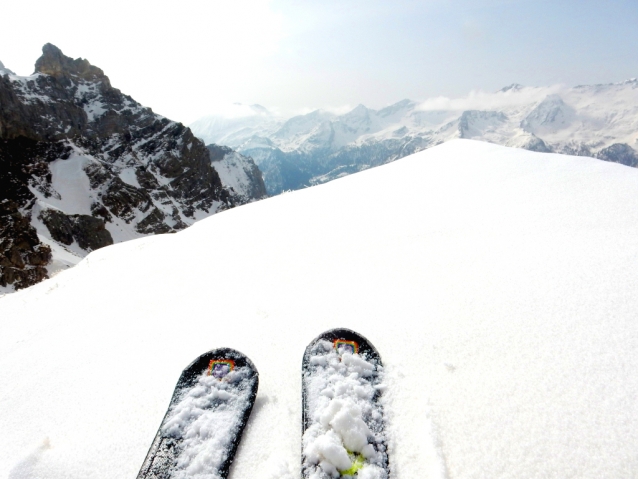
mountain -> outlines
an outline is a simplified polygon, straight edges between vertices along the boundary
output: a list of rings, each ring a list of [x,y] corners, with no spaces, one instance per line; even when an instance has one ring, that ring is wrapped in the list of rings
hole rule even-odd
[[[213,167],[220,177],[222,183],[227,190],[241,203],[247,203],[254,200],[263,199],[268,196],[261,172],[252,159],[238,153],[230,148],[213,144],[205,146],[208,150]]]
[[[207,144],[216,144],[229,145],[233,144],[238,140],[255,136],[263,137],[271,134],[278,130],[284,120],[274,115],[261,105],[244,105],[236,103],[222,115],[211,115],[200,119],[190,125],[191,129],[201,132],[200,138]]]
[[[479,98],[471,95],[466,99],[446,101],[434,98],[421,104],[407,99],[377,111],[361,105],[341,116],[318,110],[308,114],[268,123],[268,128],[252,129],[242,126],[247,119],[235,118],[232,126],[222,132],[216,126],[199,121],[191,125],[195,135],[202,138],[212,138],[253,158],[262,170],[268,193],[273,194],[321,183],[394,160],[452,139],[474,139],[541,152],[553,152],[595,157],[632,166],[638,157],[638,78],[619,83],[567,88],[549,88],[526,87],[515,84]]]
[[[203,352],[220,347],[237,348],[253,360],[261,375],[258,394],[230,478],[279,479],[300,478],[301,362],[305,347],[320,333],[332,327],[352,328],[370,339],[383,358],[385,375],[381,386],[392,473],[401,479],[540,478],[626,479],[636,476],[638,441],[638,294],[638,248],[637,169],[589,158],[531,152],[472,140],[454,140],[389,164],[319,186],[274,197],[209,217],[176,234],[151,236],[94,251],[77,266],[35,286],[0,298],[0,430],[0,477],[10,479],[135,478],[164,415],[181,370]]]
[[[51,274],[76,263],[89,252],[108,245],[150,234],[176,232],[211,214],[264,196],[262,179],[251,160],[225,149],[213,159],[202,141],[194,137],[190,129],[156,114],[113,87],[105,73],[85,60],[66,57],[57,47],[47,43],[35,66],[35,73],[27,77],[17,76],[0,64],[0,187],[0,290],[9,291],[31,285]],[[224,185],[215,165],[224,170],[223,178],[232,179],[232,185]]]

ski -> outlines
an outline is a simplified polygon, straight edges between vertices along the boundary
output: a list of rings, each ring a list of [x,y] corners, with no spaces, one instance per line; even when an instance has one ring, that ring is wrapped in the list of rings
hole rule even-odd
[[[306,348],[302,365],[303,431],[302,440],[302,474],[304,479],[330,479],[356,477],[360,479],[387,479],[390,475],[386,441],[383,409],[380,399],[382,390],[383,368],[379,353],[366,338],[349,329],[332,329],[318,336]]]
[[[169,407],[136,479],[182,479],[196,477],[211,479],[226,479],[242,434],[252,410],[258,387],[258,373],[252,362],[240,352],[227,348],[211,350],[197,358],[182,372],[174,391]]]

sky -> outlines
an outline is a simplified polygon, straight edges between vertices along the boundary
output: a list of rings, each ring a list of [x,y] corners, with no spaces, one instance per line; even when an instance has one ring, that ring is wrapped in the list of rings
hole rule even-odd
[[[405,98],[422,101],[435,97],[454,99],[494,91],[513,83],[534,86],[593,84],[615,82],[638,76],[638,27],[638,2],[634,0],[609,0],[605,2],[586,0],[321,0],[183,0],[179,3],[118,0],[91,2],[75,0],[35,1],[26,6],[23,1],[3,4],[3,22],[0,31],[0,61],[20,75],[30,74],[45,42],[56,44],[67,56],[85,58],[105,71],[114,86],[166,117],[188,124],[202,116],[219,113],[233,103],[261,104],[277,114],[288,116],[322,108],[343,111],[360,103],[378,109]]]

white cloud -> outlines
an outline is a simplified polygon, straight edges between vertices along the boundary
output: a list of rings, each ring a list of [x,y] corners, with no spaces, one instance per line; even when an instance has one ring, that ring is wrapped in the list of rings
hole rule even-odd
[[[531,87],[513,88],[506,91],[491,92],[487,92],[476,90],[471,91],[467,96],[453,99],[443,96],[436,97],[425,100],[417,109],[424,111],[440,111],[489,110],[495,110],[526,105],[534,102],[543,100],[547,95],[560,92],[564,88],[561,84],[548,87]]]

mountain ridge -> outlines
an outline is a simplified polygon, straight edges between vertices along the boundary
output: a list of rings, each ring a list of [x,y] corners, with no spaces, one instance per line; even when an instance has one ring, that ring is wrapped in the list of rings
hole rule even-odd
[[[320,110],[287,118],[250,117],[251,131],[241,129],[239,119],[235,131],[225,130],[223,135],[199,120],[191,125],[195,134],[205,140],[223,143],[254,159],[262,171],[270,195],[289,189],[298,189],[391,161],[455,138],[468,138],[537,151],[597,157],[606,161],[615,161],[632,166],[638,153],[638,80],[634,78],[616,83],[572,87],[530,87],[514,84],[490,94],[475,94],[459,100],[437,98],[420,103],[407,99],[377,110],[360,105],[340,116]]]
[[[15,75],[5,68],[0,73],[0,164],[3,170],[3,192],[0,203],[0,289],[9,290],[24,288],[59,270],[75,264],[90,251],[114,243],[150,234],[175,232],[210,214],[254,200],[246,191],[226,188],[211,161],[209,150],[187,127],[155,113],[112,86],[103,71],[81,58],[73,60],[52,44],[45,44],[41,57],[36,62],[35,73],[26,77]],[[243,156],[234,158],[234,164],[242,166],[242,172],[247,171],[252,160]],[[251,181],[262,181],[256,173]]]

